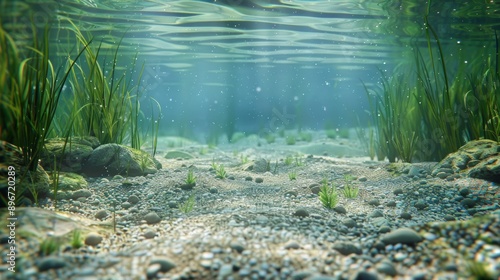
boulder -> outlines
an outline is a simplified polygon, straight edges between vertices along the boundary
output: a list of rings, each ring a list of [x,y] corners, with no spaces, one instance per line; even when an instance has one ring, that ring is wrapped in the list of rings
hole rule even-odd
[[[456,152],[450,154],[446,157],[433,169],[432,174],[434,176],[438,176],[442,178],[459,175],[463,175],[474,178],[482,179],[494,182],[500,182],[500,146],[498,142],[490,140],[483,139],[481,140],[474,140],[469,142],[463,146]]]
[[[46,197],[50,191],[50,182],[49,177],[41,165],[39,163],[35,171],[29,171],[26,166],[23,165],[22,153],[18,147],[5,141],[0,141],[0,193],[4,198],[8,198],[8,192],[13,190],[16,195],[16,199],[20,199],[24,196],[30,199],[35,200]],[[15,190],[9,189],[9,177],[14,179],[15,184]],[[3,200],[0,200],[0,207],[4,206]]]
[[[41,155],[41,162],[43,167],[47,170],[54,170],[54,161],[56,160],[59,165],[60,163],[60,170],[68,172],[80,172],[82,169],[85,162],[96,148],[100,145],[99,140],[94,137],[88,136],[86,137],[73,137],[66,143],[66,138],[57,138],[47,139],[45,143],[45,147]]]
[[[143,151],[131,148],[123,145],[111,143],[102,145],[93,150],[86,163],[83,168],[83,172],[91,176],[112,176],[116,175],[135,176],[139,176],[156,173],[161,167],[161,164],[149,154]]]

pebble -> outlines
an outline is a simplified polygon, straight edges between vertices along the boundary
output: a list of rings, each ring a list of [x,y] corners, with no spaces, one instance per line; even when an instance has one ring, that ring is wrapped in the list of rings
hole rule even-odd
[[[49,256],[44,258],[39,262],[38,266],[38,270],[41,272],[46,271],[52,269],[59,269],[65,267],[67,264],[65,260],[59,257],[51,256]]]
[[[150,262],[148,268],[156,264],[160,265],[159,272],[167,272],[172,269],[176,267],[176,264],[171,260],[167,258],[163,257],[154,257]]]
[[[156,212],[151,212],[144,216],[144,220],[149,224],[155,224],[160,222],[161,220],[161,219]]]
[[[397,272],[393,264],[388,261],[382,261],[376,265],[376,270],[381,273],[391,276],[396,276],[397,274]]]
[[[84,242],[86,243],[84,244],[91,246],[95,246],[99,244],[103,239],[103,237],[97,233],[95,232],[90,232],[86,237]]]
[[[132,204],[137,204],[140,200],[138,196],[136,195],[131,195],[129,196],[127,201]]]
[[[299,217],[305,217],[309,216],[309,212],[304,208],[298,208],[294,213],[293,215]]]
[[[399,243],[406,244],[413,244],[422,241],[422,237],[416,232],[412,229],[408,228],[401,228],[393,231],[382,236],[381,240],[386,244],[395,244]]]
[[[96,212],[95,217],[97,219],[103,219],[107,217],[108,216],[108,212],[105,210],[100,210]]]
[[[255,178],[255,182],[257,183],[261,183],[265,180],[264,179],[260,177],[256,177],[258,178]]]
[[[361,254],[362,252],[362,250],[352,243],[350,242],[335,242],[332,247],[334,249],[343,255],[357,254]]]

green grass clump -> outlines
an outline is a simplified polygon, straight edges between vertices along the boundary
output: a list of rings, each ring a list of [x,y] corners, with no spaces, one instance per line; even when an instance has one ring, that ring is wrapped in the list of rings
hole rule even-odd
[[[470,279],[481,280],[494,280],[495,278],[492,273],[488,270],[485,264],[480,262],[475,261],[471,261],[467,263],[466,268],[467,272],[469,273],[472,278]]]
[[[332,185],[327,183],[323,183],[320,189],[319,195],[319,199],[323,206],[328,209],[332,209],[335,208],[338,202],[338,194],[336,190],[335,186]]]
[[[298,179],[297,178],[297,172],[293,171],[289,173],[288,176],[291,181],[294,180]]]
[[[39,256],[48,256],[54,254],[58,252],[60,247],[61,247],[61,242],[55,238],[51,237],[48,237],[42,241],[39,246]]]
[[[286,144],[288,145],[292,145],[296,144],[296,137],[293,135],[288,135],[286,138]]]
[[[349,198],[350,199],[355,198],[357,197],[359,192],[359,188],[355,187],[352,183],[353,179],[352,176],[348,175],[345,175],[344,178],[345,184],[343,189],[342,192],[345,198]]]
[[[195,203],[195,197],[193,193],[192,195],[190,195],[188,199],[181,204],[179,205],[179,209],[182,213],[186,214],[191,212],[193,210]]]
[[[83,242],[81,236],[81,232],[78,230],[74,230],[72,236],[71,243],[70,243],[72,248],[74,249],[78,249],[82,247],[83,246]]]
[[[429,20],[428,11],[424,17],[425,27],[424,32],[427,45],[425,51],[416,50],[414,57],[416,62],[407,69],[402,69],[397,72],[414,73],[387,77],[383,74],[382,86],[379,90],[367,89],[368,99],[370,103],[372,123],[377,130],[370,137],[368,149],[372,152],[372,142],[379,160],[388,159],[391,163],[400,160],[405,162],[420,161],[439,161],[469,141],[483,138],[500,141],[500,98],[498,98],[498,86],[500,82],[500,44],[497,36],[493,57],[490,53],[483,59],[476,59],[467,64],[460,63],[458,67],[449,67],[448,63],[456,63],[455,59],[449,62],[445,59],[449,56],[441,44],[439,37]],[[427,3],[429,9],[431,1]]]
[[[292,164],[293,164],[294,160],[294,157],[290,156],[287,156],[284,160],[284,164],[288,166]]]
[[[337,131],[334,129],[328,129],[325,131],[327,138],[333,139],[336,139],[337,135]]]
[[[265,135],[266,142],[269,144],[271,144],[275,142],[276,137],[273,133],[269,133]]]
[[[215,170],[216,174],[216,178],[223,179],[227,178],[227,172],[226,172],[224,167],[221,163],[220,165],[213,162],[212,163],[212,168]]]
[[[298,137],[301,141],[310,142],[311,142],[313,137],[312,134],[313,133],[307,132],[300,132],[298,136]]]
[[[190,169],[187,174],[187,177],[185,181],[188,185],[196,184],[196,178],[193,172],[194,171]]]

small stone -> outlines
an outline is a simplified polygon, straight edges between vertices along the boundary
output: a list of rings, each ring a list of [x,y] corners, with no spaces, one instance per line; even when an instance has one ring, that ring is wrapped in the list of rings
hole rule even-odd
[[[134,195],[130,195],[127,201],[132,204],[137,204],[140,200],[138,196]]]
[[[338,213],[341,214],[346,214],[347,212],[345,208],[346,207],[340,206],[336,206],[333,210]]]
[[[227,277],[233,273],[233,269],[232,265],[228,264],[223,264],[219,270],[219,275],[217,276],[222,279]]]
[[[405,244],[413,244],[422,241],[422,237],[416,232],[412,229],[408,228],[401,228],[393,231],[382,236],[381,240],[386,244],[396,244],[400,243]]]
[[[379,229],[379,233],[385,233],[390,232],[391,228],[390,227],[385,225],[386,226],[381,226]]]
[[[391,207],[395,207],[396,206],[396,202],[392,200],[390,202],[389,200],[386,204],[386,206]]]
[[[358,181],[362,182],[366,182],[367,181],[367,177],[363,176],[362,176],[358,178]]]
[[[218,189],[215,187],[211,187],[209,190],[210,193],[213,194],[217,194],[218,193]]]
[[[239,242],[233,241],[235,242],[231,242],[229,246],[230,246],[230,248],[238,252],[238,253],[242,253],[244,250],[245,249],[244,245]]]
[[[393,192],[394,196],[395,194],[396,196],[404,193],[403,189],[399,188],[397,190],[396,188]]]
[[[151,239],[155,237],[156,236],[156,232],[154,230],[150,229],[148,230],[145,232],[144,232],[143,236],[147,239]]]
[[[461,203],[465,208],[472,208],[476,205],[476,201],[474,199],[468,198],[466,198],[462,200]]]
[[[95,232],[90,232],[86,237],[84,242],[86,243],[84,244],[91,246],[95,246],[99,244],[103,239],[103,237],[97,233]]]
[[[454,216],[447,214],[444,216],[444,220],[447,221],[455,221],[456,219]]]
[[[155,224],[160,222],[161,220],[161,219],[158,215],[158,214],[154,212],[151,212],[144,216],[144,220],[149,224]]]
[[[407,212],[404,212],[400,214],[400,218],[407,220],[411,220],[412,219],[412,215],[411,214]]]
[[[255,178],[255,182],[258,183],[262,183],[264,181],[263,178],[259,177],[257,178]]]
[[[421,210],[425,209],[425,207],[426,209],[428,205],[427,204],[424,200],[420,199],[414,204],[416,205],[414,205],[416,209]]]
[[[357,224],[355,220],[350,218],[348,218],[344,220],[343,223],[343,224],[349,228],[352,228],[357,226]]]
[[[167,272],[173,268],[177,267],[176,266],[176,264],[174,262],[167,258],[157,257],[158,258],[153,258],[150,262],[148,268],[152,266],[152,265],[159,264],[160,266],[159,272],[163,272],[163,273]]]
[[[97,219],[103,219],[107,217],[108,216],[108,212],[105,210],[98,210],[100,211],[96,212],[95,217]]]
[[[466,197],[470,194],[470,190],[466,188],[464,188],[460,190],[459,193],[461,196]]]
[[[74,200],[76,200],[81,197],[89,197],[93,194],[89,191],[91,190],[83,189],[79,189],[81,190],[77,190],[73,192],[72,191],[71,198]]]
[[[127,209],[128,209],[133,206],[132,205],[131,203],[127,201],[128,202],[124,202],[121,204],[122,208]]]
[[[300,246],[298,242],[294,240],[291,240],[287,242],[284,246],[285,249],[300,249]]]
[[[382,261],[376,265],[376,268],[378,272],[391,276],[396,276],[397,274],[397,272],[393,264],[388,261]]]
[[[304,208],[300,208],[296,210],[293,215],[296,216],[301,217],[305,217],[309,216],[309,212],[305,209]]]
[[[309,187],[310,191],[314,194],[319,194],[320,190],[321,190],[321,188],[319,184],[313,184],[309,185]]]
[[[380,203],[378,199],[373,199],[369,201],[368,200],[368,204],[373,206],[377,206],[381,204]]]
[[[384,216],[382,211],[377,209],[378,210],[375,210],[371,213],[370,213],[368,217],[373,218],[382,217]]]
[[[38,265],[38,271],[42,272],[45,271],[52,269],[59,269],[65,267],[67,264],[64,259],[63,259],[59,257],[50,256],[41,260]]]
[[[348,256],[346,255],[354,254],[358,254],[358,255],[362,253],[362,250],[350,242],[335,242],[333,245],[333,249],[334,249],[343,255]]]

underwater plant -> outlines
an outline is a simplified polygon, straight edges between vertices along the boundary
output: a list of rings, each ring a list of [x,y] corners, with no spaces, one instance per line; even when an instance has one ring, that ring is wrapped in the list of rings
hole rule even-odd
[[[293,135],[288,135],[286,138],[286,144],[288,145],[292,145],[296,144],[296,137]]]
[[[39,256],[48,256],[54,254],[58,252],[61,245],[61,242],[57,239],[53,237],[47,237],[40,243],[38,252]]]
[[[81,237],[81,233],[80,230],[76,229],[75,229],[72,234],[71,242],[70,243],[72,248],[74,249],[78,249],[82,247],[83,246],[83,242]]]
[[[187,174],[187,176],[186,181],[185,179],[186,184],[191,185],[196,184],[196,177],[194,175],[193,170],[190,169]]]
[[[186,214],[192,211],[194,207],[195,203],[195,198],[194,194],[193,194],[189,196],[188,199],[181,204],[179,206],[179,210],[185,214]]]
[[[293,171],[289,173],[288,176],[291,181],[294,180],[298,179],[297,178],[297,172],[295,171]]]
[[[215,169],[216,174],[216,178],[223,179],[225,179],[227,176],[227,172],[226,172],[224,167],[221,163],[220,165],[216,165],[214,169]]]
[[[349,198],[350,199],[355,198],[357,197],[359,192],[359,188],[356,187],[352,184],[353,178],[351,175],[345,174],[344,177],[345,184],[343,189],[342,192],[345,198]]]
[[[334,185],[330,184],[327,183],[329,182],[324,182],[320,188],[319,197],[320,202],[322,203],[324,207],[328,209],[332,209],[335,208],[338,202],[338,194]]]

